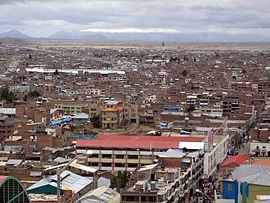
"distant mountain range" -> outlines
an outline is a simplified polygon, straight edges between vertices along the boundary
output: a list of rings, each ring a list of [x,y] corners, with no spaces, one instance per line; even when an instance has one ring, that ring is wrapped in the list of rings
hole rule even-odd
[[[10,38],[25,39],[32,39],[32,37],[19,31],[15,30],[11,30],[7,32],[0,33],[0,38],[4,38],[8,37]]]
[[[160,42],[162,41],[171,43],[176,42],[270,42],[270,37],[262,35],[252,34],[238,34],[216,33],[205,33],[201,32],[191,33],[133,33],[109,33],[104,32],[100,33],[96,32],[71,32],[59,31],[48,37],[38,38],[32,37],[19,31],[15,30],[11,30],[11,31],[0,33],[0,38],[10,37],[12,38],[34,40],[77,40],[97,42],[153,42]]]

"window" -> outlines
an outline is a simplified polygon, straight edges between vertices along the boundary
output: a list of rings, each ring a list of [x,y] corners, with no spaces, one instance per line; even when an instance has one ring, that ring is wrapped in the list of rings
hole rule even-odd
[[[111,163],[102,163],[101,165],[105,167],[111,167]]]
[[[135,168],[139,165],[131,163],[130,163],[129,162],[128,167]]]
[[[110,154],[104,154],[103,153],[102,158],[112,158],[112,155]]]
[[[95,162],[91,163],[90,162],[89,166],[98,166],[100,164],[98,163],[93,163]]]
[[[128,155],[128,158],[131,159],[138,159],[138,155]]]
[[[124,159],[125,157],[125,155],[115,155],[115,158],[120,159]]]

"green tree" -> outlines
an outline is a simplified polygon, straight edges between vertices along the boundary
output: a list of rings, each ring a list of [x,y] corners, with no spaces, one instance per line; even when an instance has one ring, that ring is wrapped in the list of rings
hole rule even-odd
[[[33,90],[29,92],[28,95],[30,97],[38,97],[42,95],[36,90]]]
[[[182,76],[185,77],[186,77],[188,73],[186,69],[182,71]]]
[[[192,112],[196,109],[194,104],[190,104],[188,108],[187,109],[188,112]]]
[[[111,182],[111,183],[110,187],[112,188],[116,188],[119,193],[121,188],[123,188],[121,189],[125,188],[128,182],[131,175],[130,172],[126,171],[118,171],[118,173],[112,177]]]
[[[6,87],[2,87],[4,88],[1,88],[0,93],[1,100],[6,100],[7,103],[11,103],[16,99],[14,93],[12,91],[8,91],[10,90]]]
[[[59,73],[58,69],[57,68],[53,74],[55,75],[58,75]]]
[[[92,124],[94,128],[100,128],[101,127],[100,116],[93,116],[91,120]]]

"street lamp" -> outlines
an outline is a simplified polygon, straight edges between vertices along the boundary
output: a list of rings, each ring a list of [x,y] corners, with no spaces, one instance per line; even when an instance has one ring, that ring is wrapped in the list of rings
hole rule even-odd
[[[76,156],[71,160],[62,168],[57,168],[57,203],[60,203],[60,185],[61,183],[60,176],[63,171],[66,170],[67,167],[71,165],[69,164],[71,164],[77,159],[82,156],[84,156],[84,154],[81,154]],[[87,149],[86,154],[90,156],[91,155],[94,153],[92,150],[88,150]]]

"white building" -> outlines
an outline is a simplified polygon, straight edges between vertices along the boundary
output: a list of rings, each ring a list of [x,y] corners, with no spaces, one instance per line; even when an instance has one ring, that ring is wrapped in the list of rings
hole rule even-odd
[[[218,165],[219,164],[223,162],[223,161],[226,157],[228,152],[229,136],[230,135],[227,135],[217,144],[213,147],[211,151],[205,153],[204,158],[204,175],[207,177],[211,176],[216,170]]]

